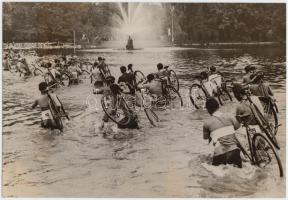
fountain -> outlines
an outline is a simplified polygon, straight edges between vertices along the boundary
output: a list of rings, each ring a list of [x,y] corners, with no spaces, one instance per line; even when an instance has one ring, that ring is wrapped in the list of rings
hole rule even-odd
[[[140,47],[157,45],[161,32],[162,20],[161,22],[159,15],[162,13],[158,11],[162,9],[161,4],[145,3],[120,3],[119,1],[118,6],[119,12],[112,17],[113,25],[112,30],[112,34],[116,40],[121,41],[121,47],[123,48],[125,46],[122,42],[127,41],[126,46],[126,50],[137,50],[137,48],[134,48],[133,39],[136,43],[137,47],[142,46]],[[128,36],[128,42],[127,40]]]
[[[129,36],[131,35],[129,35],[126,47],[127,50],[133,50],[134,49],[133,42],[132,38]]]
[[[127,2],[123,3],[119,2],[117,3],[113,3],[113,6],[115,6],[115,10],[111,16],[110,20],[111,22],[110,30],[111,36],[109,40],[101,42],[101,44],[97,44],[97,47],[84,50],[85,51],[99,51],[105,49],[105,51],[142,50],[143,48],[160,47],[168,44],[161,39],[165,33],[165,30],[163,34],[163,29],[165,14],[165,7],[162,7],[162,3],[131,3]]]

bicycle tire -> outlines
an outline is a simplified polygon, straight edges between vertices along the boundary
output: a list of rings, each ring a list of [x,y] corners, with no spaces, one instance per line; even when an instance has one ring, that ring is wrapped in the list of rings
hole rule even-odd
[[[200,85],[195,83],[196,84],[192,84],[192,85],[189,89],[189,97],[191,102],[194,106],[197,109],[199,109],[204,106],[202,105],[205,104],[207,97],[208,99],[208,94],[206,92]],[[199,92],[198,91],[198,95],[194,95],[192,91],[194,87],[195,88],[198,90],[199,90],[203,93],[202,96],[199,96]],[[201,103],[203,104],[198,103],[197,104],[198,100],[203,102]]]
[[[277,105],[274,101],[273,105],[275,109],[276,113],[279,113],[279,110]]]
[[[111,73],[109,68],[106,64],[104,70],[105,71],[101,70],[100,71],[105,78],[106,80],[106,77],[111,76]],[[105,72],[105,73],[104,74],[104,72]]]
[[[224,105],[224,102],[228,102],[224,100],[228,100],[232,102],[232,98],[229,92],[226,90],[222,88],[221,87],[220,92],[218,95],[218,98],[220,105]]]
[[[61,109],[63,113],[68,120],[70,120],[70,119],[64,108],[63,104],[60,99],[59,99],[56,95],[57,99],[61,105]]]
[[[105,98],[107,98],[109,96],[110,99],[114,98],[114,96],[109,94],[105,94],[107,95],[103,95],[101,99],[101,105],[103,110],[108,117],[114,122],[119,125],[124,126],[128,125],[129,124],[131,120],[131,116],[129,110],[128,111],[128,107],[125,106],[125,102],[123,99],[124,107],[125,107],[124,110],[122,108],[123,114],[121,112],[120,115],[125,115],[124,116],[124,118],[119,121],[113,116],[117,115],[116,116],[120,114],[116,112],[121,110],[117,108],[118,106],[118,102],[116,102],[116,104],[115,108],[112,108],[111,113],[108,109],[106,105]],[[112,112],[116,114],[113,115],[111,114]],[[124,119],[126,120],[123,120]]]
[[[146,80],[146,78],[144,74],[140,71],[139,70],[135,70],[137,71],[134,71],[135,84],[138,85],[141,81]]]
[[[57,83],[55,79],[51,73],[46,73],[44,77],[45,82],[49,85],[48,86],[54,85],[53,88],[57,87],[57,84],[54,83]]]
[[[37,68],[33,70],[33,74],[34,76],[38,76],[43,74],[43,71]],[[38,75],[38,73],[39,73],[39,74]]]
[[[173,86],[178,92],[179,90],[179,81],[177,77],[176,72],[173,70],[169,70],[169,78],[168,76],[169,80],[169,84]],[[173,79],[171,80],[172,79],[170,78],[174,76],[175,77],[173,82]]]
[[[63,127],[64,129],[61,117],[61,114],[59,117],[59,114],[57,110],[57,106],[56,106],[54,101],[53,100],[50,96],[49,94],[49,100],[50,98],[49,104],[51,115],[52,113],[53,120],[55,124],[55,128],[61,131],[62,133],[63,131]]]
[[[274,123],[275,128],[278,128],[278,120],[277,111],[274,109],[276,108],[270,100],[269,101],[271,102],[267,102],[261,101],[260,97],[259,99],[262,103],[264,110],[265,114],[267,114],[267,117],[270,121],[273,120],[273,125]],[[277,132],[278,131],[274,132],[277,133]]]
[[[254,116],[260,127],[264,132],[268,138],[277,149],[280,149],[280,146],[276,138],[276,131],[277,131],[275,127],[271,127],[274,125],[269,124],[269,123],[258,109],[255,105],[255,109],[251,109]]]
[[[155,127],[157,126],[156,122],[159,122],[159,119],[155,112],[151,109],[149,108],[144,108],[145,113],[151,125],[155,126]]]
[[[262,165],[265,160],[264,156],[268,157],[269,164],[273,158],[273,154],[276,159],[279,169],[279,173],[280,177],[283,177],[283,167],[280,159],[276,151],[273,146],[268,140],[268,139],[261,134],[259,133],[257,133],[253,136],[252,141],[252,149],[255,159],[255,164],[260,167],[263,168],[264,168],[268,165]],[[268,150],[272,150],[272,158],[270,154],[269,156]]]
[[[70,86],[71,82],[71,79],[68,73],[65,72],[61,74],[61,80],[60,80],[62,85],[67,87]]]
[[[178,97],[180,101],[180,107],[183,107],[183,100],[180,94],[173,86],[167,85],[165,89],[167,94],[166,95],[167,98],[166,99],[167,102],[170,106],[172,103],[172,99],[174,102],[175,98],[177,98]]]

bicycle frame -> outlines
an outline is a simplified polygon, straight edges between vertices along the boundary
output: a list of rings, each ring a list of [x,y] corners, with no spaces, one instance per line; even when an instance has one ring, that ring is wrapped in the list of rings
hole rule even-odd
[[[210,98],[211,96],[208,91],[204,85],[203,80],[201,79],[199,79],[200,84],[201,88],[205,91],[205,93],[207,96],[207,98]]]
[[[248,157],[252,164],[255,164],[256,163],[256,159],[253,153],[251,152],[253,152],[252,143],[252,139],[254,135],[256,132],[256,130],[252,128],[251,129],[247,123],[243,123],[242,126],[245,127],[246,133],[247,138],[249,147],[250,155],[249,154],[241,144],[241,143],[237,138],[236,136],[236,139],[238,143],[238,145],[237,145],[243,153],[244,155]]]

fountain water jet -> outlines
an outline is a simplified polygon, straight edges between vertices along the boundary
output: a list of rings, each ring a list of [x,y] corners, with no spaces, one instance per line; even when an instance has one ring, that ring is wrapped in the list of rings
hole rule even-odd
[[[113,23],[112,32],[114,38],[119,41],[122,41],[121,46],[122,48],[125,47],[129,35],[136,42],[136,46],[140,47],[147,46],[155,46],[155,44],[159,44],[159,37],[161,34],[162,21],[161,20],[161,12],[160,11],[162,7],[157,4],[149,3],[151,4],[143,3],[117,3],[119,13],[115,14],[112,18]]]

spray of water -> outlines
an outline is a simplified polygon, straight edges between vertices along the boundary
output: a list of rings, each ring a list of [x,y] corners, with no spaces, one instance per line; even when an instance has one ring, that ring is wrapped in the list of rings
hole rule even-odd
[[[136,3],[122,3],[118,3],[119,12],[113,16],[112,20],[114,24],[112,28],[113,35],[116,40],[127,41],[128,36],[132,37],[134,41],[141,41],[145,40],[146,41],[157,40],[161,34],[162,23],[161,18],[161,13],[162,7],[158,4]]]

